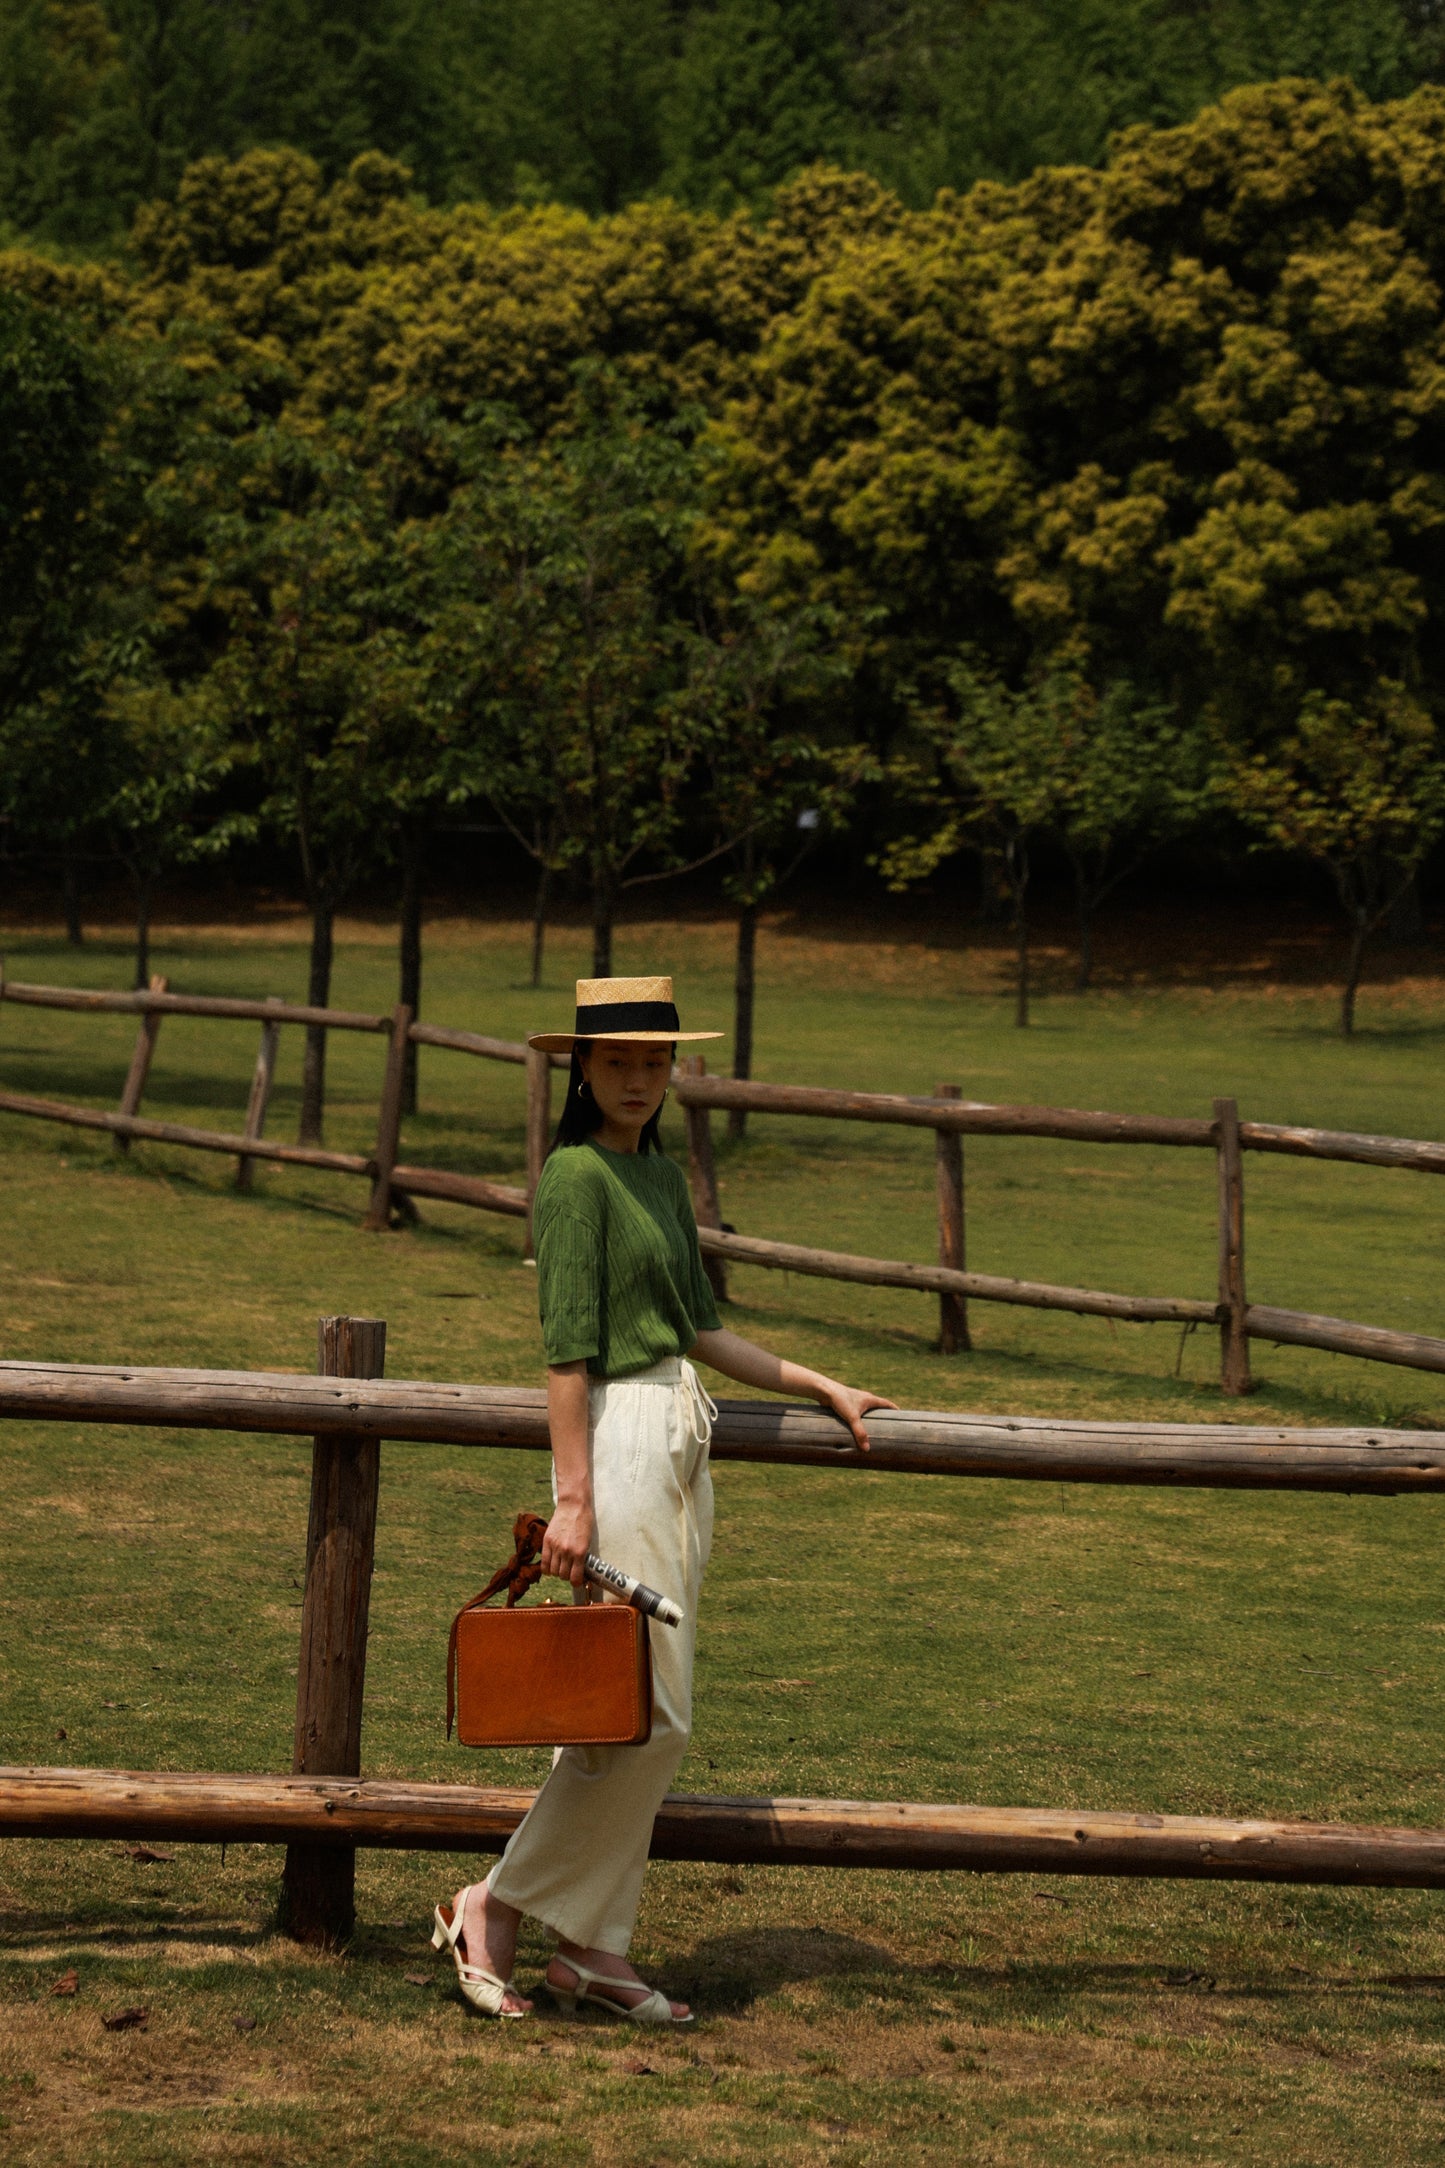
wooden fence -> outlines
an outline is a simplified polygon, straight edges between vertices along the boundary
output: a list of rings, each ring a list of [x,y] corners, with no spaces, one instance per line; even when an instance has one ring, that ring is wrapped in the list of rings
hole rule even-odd
[[[1257,1152],[1445,1175],[1445,1143],[1241,1120],[1233,1098],[1217,1098],[1210,1120],[968,1101],[956,1083],[940,1083],[932,1096],[855,1092],[711,1077],[700,1056],[679,1063],[672,1086],[686,1120],[690,1182],[704,1255],[717,1294],[726,1300],[728,1260],[803,1275],[919,1291],[939,1298],[939,1344],[946,1354],[969,1349],[969,1299],[1115,1319],[1219,1328],[1222,1391],[1236,1397],[1250,1390],[1249,1341],[1260,1338],[1445,1374],[1445,1339],[1250,1302],[1245,1277],[1245,1153]],[[264,1001],[176,994],[158,977],[144,992],[98,992],[8,981],[0,971],[0,1003],[138,1015],[140,1027],[117,1112],[0,1091],[0,1111],[110,1132],[121,1150],[137,1138],[233,1155],[243,1187],[258,1159],[365,1178],[371,1187],[364,1226],[377,1230],[418,1198],[431,1198],[522,1218],[530,1255],[530,1202],[551,1135],[551,1074],[567,1062],[500,1038],[420,1023],[404,1005],[385,1016]],[[967,1267],[964,1139],[966,1135],[1026,1136],[1065,1141],[1209,1150],[1217,1162],[1217,1299],[1117,1293],[972,1272]],[[714,1110],[931,1128],[936,1138],[937,1264],[854,1255],[739,1234],[724,1225],[710,1127]],[[408,1043],[521,1066],[525,1072],[527,1183],[521,1187],[401,1160],[402,1083]],[[387,1038],[375,1147],[368,1156],[273,1142],[264,1133],[280,1029],[294,1025],[376,1034]],[[261,1040],[243,1130],[229,1133],[143,1118],[139,1108],[162,1020],[169,1014],[260,1022]]]
[[[338,1943],[353,1927],[355,1848],[363,1845],[442,1850],[499,1850],[535,1795],[528,1790],[361,1779],[361,1735],[381,1441],[546,1451],[546,1396],[538,1390],[384,1381],[385,1323],[337,1316],[318,1321],[319,1375],[0,1362],[0,1419],[81,1421],[312,1438],[312,1469],[291,1776],[0,1767],[0,1835],[285,1843],[281,1918],[299,1940]],[[1092,1811],[681,1795],[665,1800],[654,1829],[653,1856],[719,1861],[1445,1887],[1445,1831]],[[1445,1494],[1445,1433],[1088,1423],[915,1411],[876,1411],[866,1457],[831,1415],[772,1401],[723,1401],[713,1439],[715,1459],[949,1475],[1206,1487]],[[440,1712],[445,1616],[463,1590],[437,1598],[437,1693]]]

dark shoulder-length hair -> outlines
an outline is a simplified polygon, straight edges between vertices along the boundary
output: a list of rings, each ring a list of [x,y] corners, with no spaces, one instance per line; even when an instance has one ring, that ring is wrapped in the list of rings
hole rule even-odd
[[[574,1041],[565,1100],[549,1152],[565,1147],[580,1145],[600,1127],[603,1115],[590,1091],[583,1091],[584,1080],[579,1054],[590,1051],[593,1041],[586,1039]],[[639,1154],[662,1151],[659,1133],[660,1109],[641,1128],[638,1147]],[[675,1044],[670,1051],[675,1058]]]

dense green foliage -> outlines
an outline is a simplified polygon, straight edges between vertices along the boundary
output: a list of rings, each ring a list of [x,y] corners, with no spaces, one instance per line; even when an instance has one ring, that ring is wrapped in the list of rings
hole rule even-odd
[[[316,158],[330,179],[372,147],[404,160],[432,201],[563,202],[601,213],[658,193],[697,208],[757,203],[778,183],[819,158],[863,165],[916,204],[981,177],[1019,180],[1039,163],[1095,162],[1119,127],[1183,122],[1234,85],[1281,76],[1347,77],[1371,97],[1397,96],[1433,74],[1440,56],[1437,11],[1422,0],[1024,0],[682,0],[435,0],[266,0],[242,10],[211,0],[0,0],[0,227],[87,247],[119,237],[139,203],[174,190],[193,159],[288,143]]]
[[[418,868],[430,824],[482,803],[557,873],[590,890],[600,971],[622,882],[722,859],[743,919],[789,862],[798,818],[856,821],[860,850],[901,881],[983,849],[1008,868],[1022,937],[1027,849],[1043,836],[1074,865],[1082,922],[1144,849],[1189,827],[1312,857],[1334,882],[1353,934],[1344,1027],[1362,952],[1444,829],[1445,92],[1428,87],[1390,105],[1297,79],[1235,92],[1181,129],[1127,131],[1102,169],[1052,168],[913,210],[867,175],[816,165],[779,190],[765,218],[644,202],[612,215],[420,202],[403,167],[369,150],[336,182],[295,149],[200,161],[136,218],[127,268],[69,264],[18,248],[0,257],[0,291],[52,340],[103,353],[122,398],[92,496],[133,507],[103,581],[68,573],[63,699],[30,700],[0,782],[17,838],[45,838],[27,748],[46,743],[45,774],[74,773],[100,731],[113,760],[82,800],[88,820],[154,869],[244,827],[292,842],[318,924],[313,999],[324,999],[330,917],[359,879],[390,863]],[[133,749],[170,744],[163,806],[126,783]],[[0,377],[23,445],[25,388]],[[978,732],[992,715],[1003,736],[985,759]]]

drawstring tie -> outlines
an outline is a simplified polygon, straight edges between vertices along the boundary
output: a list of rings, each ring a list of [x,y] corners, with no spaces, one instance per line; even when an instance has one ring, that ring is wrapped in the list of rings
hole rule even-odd
[[[703,1386],[696,1370],[689,1361],[681,1358],[679,1383],[686,1412],[686,1421],[692,1438],[698,1445],[709,1445],[713,1426],[718,1416],[718,1408]]]

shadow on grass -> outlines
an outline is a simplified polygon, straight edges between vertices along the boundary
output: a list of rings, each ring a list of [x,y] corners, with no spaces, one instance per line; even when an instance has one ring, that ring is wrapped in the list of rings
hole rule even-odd
[[[767,1928],[745,1929],[708,1938],[666,1970],[687,1984],[673,1991],[685,1994],[709,2014],[737,2013],[783,1986],[822,1979],[852,1978],[876,1982],[880,1976],[907,1974],[910,1970],[877,1944],[815,1925],[802,1928]]]
[[[845,2004],[863,1997],[894,2002],[903,2014],[915,2002],[937,2015],[937,1995],[983,1995],[1005,2002],[1014,2015],[1055,2011],[1082,1999],[1101,1996],[1157,2005],[1160,1995],[1198,2000],[1224,1992],[1230,1999],[1299,2004],[1321,1996],[1438,1991],[1445,1981],[1434,1975],[1365,1975],[1355,1978],[1250,1970],[1234,1979],[1181,1962],[1080,1960],[1064,1963],[1014,1961],[1001,1952],[971,1963],[945,1958],[909,1963],[871,1942],[817,1927],[794,1929],[755,1928],[709,1938],[667,1971],[675,1993],[685,1994],[703,2016],[738,2015],[789,1986],[826,1981],[834,1984],[837,1999]]]
[[[167,1905],[164,1900],[152,1899],[146,1915],[123,1918],[89,1900],[75,1910],[7,1908],[0,1926],[0,1967],[22,1976],[30,1966],[51,1967],[81,1952],[123,1959],[138,1950],[144,1953],[163,1941],[167,1946],[207,1949],[218,1945],[250,1951],[276,1939],[274,1921],[197,1918],[194,1906]]]
[[[1294,1022],[1273,1022],[1261,1026],[1261,1036],[1273,1041],[1324,1043],[1363,1049],[1398,1046],[1405,1043],[1426,1047],[1445,1044],[1445,1023],[1403,1019],[1398,1022],[1380,1021],[1357,1022],[1351,1039],[1345,1040],[1337,1023],[1323,1020],[1302,1020]]]

